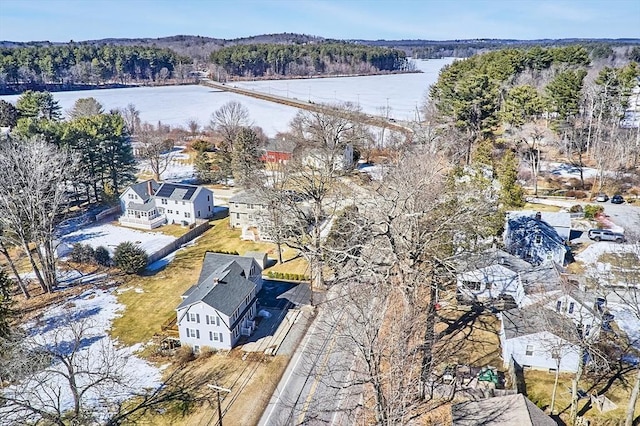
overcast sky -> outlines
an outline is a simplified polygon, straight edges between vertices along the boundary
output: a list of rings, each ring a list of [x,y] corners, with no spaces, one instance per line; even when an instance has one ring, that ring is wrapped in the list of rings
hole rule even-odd
[[[25,41],[41,40],[58,41],[77,41],[107,38],[159,37],[182,34],[197,35],[226,39],[279,32],[300,33],[339,39],[425,39],[437,40],[489,38],[530,39],[549,38],[640,38],[640,0],[341,0],[54,0],[0,0],[0,40]]]

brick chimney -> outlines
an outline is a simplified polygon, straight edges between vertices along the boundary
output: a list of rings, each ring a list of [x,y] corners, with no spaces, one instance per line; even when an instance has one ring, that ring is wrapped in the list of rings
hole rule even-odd
[[[149,196],[152,196],[153,194],[152,180],[148,180],[147,183],[147,191]]]

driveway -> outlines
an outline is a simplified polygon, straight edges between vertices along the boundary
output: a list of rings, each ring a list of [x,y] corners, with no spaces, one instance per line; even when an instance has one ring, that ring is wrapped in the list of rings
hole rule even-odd
[[[532,198],[527,200],[532,203],[553,205],[569,209],[572,206],[578,204],[583,206],[588,204],[597,205],[604,207],[604,213],[608,216],[611,221],[623,229],[626,236],[629,241],[636,241],[640,239],[640,206],[625,203],[621,204],[613,204],[609,202],[602,203],[593,201],[591,202],[571,200],[565,200],[538,198]]]

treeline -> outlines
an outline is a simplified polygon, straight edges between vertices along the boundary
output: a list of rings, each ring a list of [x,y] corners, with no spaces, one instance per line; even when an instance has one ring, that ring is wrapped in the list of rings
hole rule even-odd
[[[171,77],[181,65],[191,63],[190,58],[178,56],[174,51],[150,46],[123,46],[82,44],[70,43],[62,45],[17,47],[0,49],[0,83],[15,85],[22,84],[28,86],[54,84],[70,85],[79,84],[101,84],[106,82],[127,83],[145,80],[150,81],[165,80]]]
[[[402,71],[407,70],[409,65],[405,53],[401,50],[344,43],[321,43],[317,44],[261,44],[239,45],[224,48],[212,53],[210,58],[213,63],[221,68],[228,76],[245,77],[284,76],[303,76],[323,74],[347,74]]]

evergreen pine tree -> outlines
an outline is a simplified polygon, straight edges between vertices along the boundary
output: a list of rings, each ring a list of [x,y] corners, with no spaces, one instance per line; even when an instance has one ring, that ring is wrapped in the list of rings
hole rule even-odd
[[[498,179],[500,186],[499,200],[503,208],[515,208],[524,206],[524,191],[521,185],[519,185],[517,181],[518,167],[518,161],[512,150],[506,150],[498,166]]]
[[[120,268],[123,271],[128,274],[134,274],[142,272],[147,266],[148,257],[145,251],[135,245],[131,242],[123,242],[117,246],[114,252],[113,261],[116,267]]]
[[[194,160],[194,168],[196,177],[199,183],[208,183],[212,181],[211,162],[209,156],[206,152],[202,151],[198,151]]]
[[[231,165],[234,178],[236,185],[240,185],[245,186],[250,183],[252,178],[261,165],[259,146],[260,141],[255,131],[247,127],[243,127],[238,133],[234,142]]]

